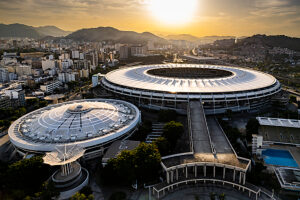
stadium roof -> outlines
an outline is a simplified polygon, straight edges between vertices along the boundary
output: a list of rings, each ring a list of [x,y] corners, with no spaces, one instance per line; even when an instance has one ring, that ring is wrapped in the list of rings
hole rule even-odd
[[[287,127],[294,128],[300,128],[300,120],[292,119],[273,118],[262,117],[258,117],[255,119],[257,119],[260,125],[269,126]]]
[[[108,142],[125,134],[137,126],[140,120],[140,114],[138,109],[133,105],[124,101],[99,99],[93,99],[89,100],[83,100],[67,102],[46,107],[30,113],[20,118],[13,123],[9,129],[9,136],[12,143],[18,147],[25,149],[36,151],[54,151],[57,144],[69,144],[74,143],[82,145],[84,147],[94,146],[103,143]]]
[[[136,88],[142,90],[146,90],[173,93],[200,93],[229,92],[233,92],[253,90],[264,88],[274,85],[276,83],[276,79],[272,76],[264,73],[248,69],[224,66],[188,64],[164,64],[160,65],[149,65],[126,68],[119,69],[106,74],[105,79],[111,83],[129,88]],[[200,78],[198,77],[192,78],[176,76],[177,77],[167,76],[175,69],[181,68],[185,70],[198,68],[198,74],[204,73],[201,69],[213,71],[217,73],[227,73],[227,75],[206,78],[204,77]],[[149,71],[158,69],[162,69],[166,71],[166,76],[154,75]],[[181,75],[183,76],[189,73],[186,71]],[[195,73],[193,69],[191,73]]]

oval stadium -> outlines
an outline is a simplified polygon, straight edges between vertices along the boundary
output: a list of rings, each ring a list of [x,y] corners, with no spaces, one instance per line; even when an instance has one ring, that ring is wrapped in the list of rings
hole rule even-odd
[[[77,144],[83,147],[86,151],[85,156],[90,158],[102,154],[104,150],[112,142],[118,139],[126,137],[134,131],[140,122],[140,112],[137,107],[130,103],[118,100],[100,99],[92,99],[88,100],[84,100],[72,101],[45,107],[27,114],[15,121],[10,127],[8,132],[10,140],[19,152],[24,155],[27,153],[41,153],[53,151],[56,145],[64,145]]]
[[[249,69],[236,67],[211,65],[187,64],[162,64],[160,65],[148,65],[126,68],[122,68],[108,73],[101,81],[101,85],[107,90],[113,93],[119,98],[123,98],[131,101],[139,105],[153,109],[174,109],[180,112],[186,111],[187,103],[191,100],[197,100],[202,101],[206,114],[219,114],[230,110],[234,112],[243,111],[249,112],[256,111],[268,104],[272,96],[281,90],[281,85],[274,77],[265,73]]]

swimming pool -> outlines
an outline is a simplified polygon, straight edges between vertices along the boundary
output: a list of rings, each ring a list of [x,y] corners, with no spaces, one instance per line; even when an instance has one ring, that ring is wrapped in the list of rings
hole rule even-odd
[[[271,165],[283,166],[292,167],[298,167],[298,165],[296,161],[294,160],[292,156],[288,150],[287,150],[267,149],[262,151],[262,155],[265,163]]]

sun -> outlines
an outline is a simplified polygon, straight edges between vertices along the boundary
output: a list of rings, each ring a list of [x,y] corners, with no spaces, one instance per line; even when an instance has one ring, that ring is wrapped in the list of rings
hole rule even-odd
[[[150,0],[148,6],[149,4],[149,9],[154,16],[160,21],[169,24],[181,24],[189,22],[193,17],[195,14],[197,7],[197,0]]]

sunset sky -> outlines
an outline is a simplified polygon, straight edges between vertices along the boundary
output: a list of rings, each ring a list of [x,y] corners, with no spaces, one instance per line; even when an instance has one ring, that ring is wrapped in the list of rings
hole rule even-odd
[[[246,36],[261,33],[270,35],[281,34],[300,37],[300,0],[174,0],[175,6],[169,6],[170,0],[161,0],[159,2],[168,1],[160,5],[152,6],[153,2],[158,0],[0,0],[0,23],[10,24],[11,23],[21,23],[34,26],[49,25],[54,25],[65,30],[73,31],[77,29],[104,26],[111,26],[123,30],[131,30],[139,32],[149,31],[160,35],[177,34],[191,34],[197,36],[223,35]],[[184,5],[185,4],[193,4],[192,6]],[[182,8],[179,12],[177,8]],[[162,12],[166,9],[166,13]]]

